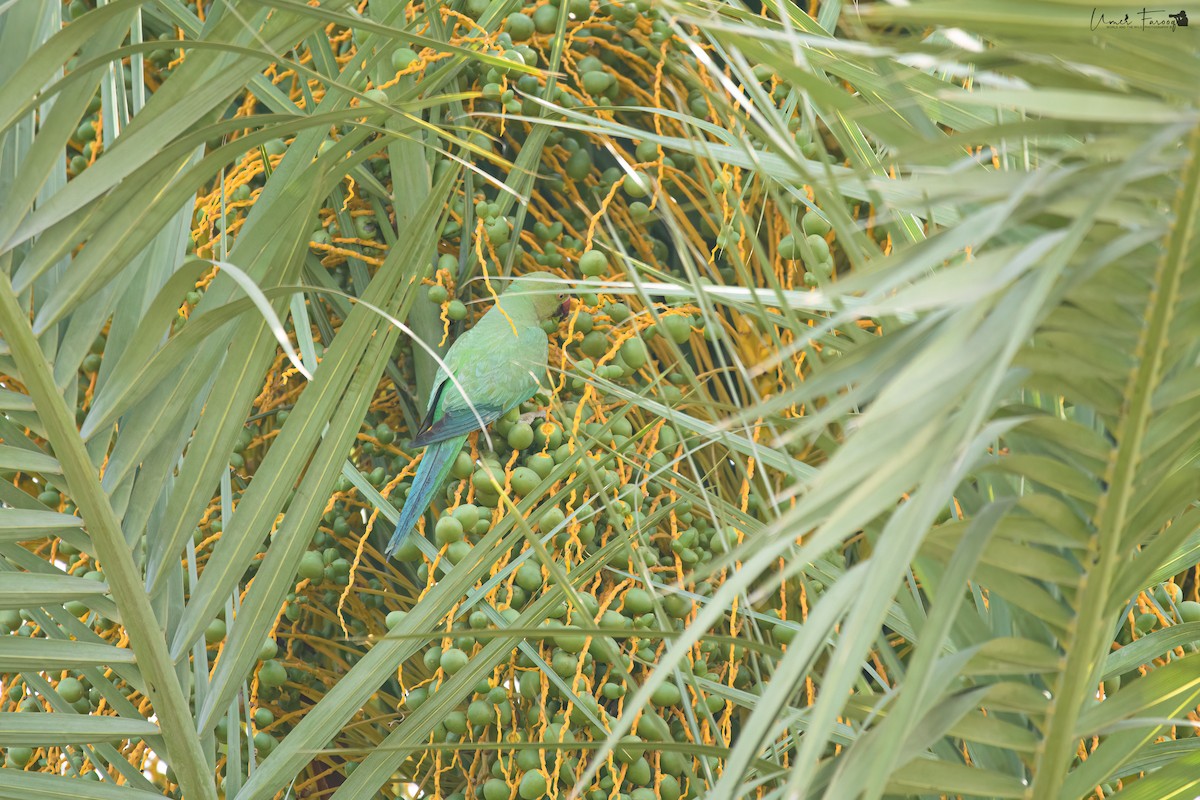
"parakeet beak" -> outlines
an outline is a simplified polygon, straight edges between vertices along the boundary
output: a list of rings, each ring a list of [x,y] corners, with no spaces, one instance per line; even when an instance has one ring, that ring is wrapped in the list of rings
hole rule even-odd
[[[557,316],[560,320],[565,318],[569,314],[571,302],[570,298],[565,298],[557,310]]]

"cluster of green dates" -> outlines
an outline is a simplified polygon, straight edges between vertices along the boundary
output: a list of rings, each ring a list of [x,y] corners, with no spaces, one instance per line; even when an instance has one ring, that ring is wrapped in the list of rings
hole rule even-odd
[[[604,386],[620,383],[641,392],[661,365],[665,374],[653,390],[664,403],[679,404],[687,382],[682,367],[658,358],[713,343],[720,329],[703,317],[675,309],[663,311],[653,325],[618,297],[583,293],[572,321],[564,388],[549,415],[527,418],[546,402],[527,403],[493,424],[479,459],[459,454],[427,535],[450,565],[460,562],[505,511],[500,488],[506,485],[514,501],[542,492],[562,465],[588,459],[592,494],[606,496],[586,517],[568,519],[580,502],[541,503],[527,521],[557,557],[577,543],[586,555],[627,531],[638,552],[637,561],[622,547],[609,562],[614,569],[694,567],[727,552],[738,539],[686,499],[670,509],[678,530],[647,522],[654,504],[665,502],[682,436],[669,426],[656,429],[653,450],[629,448],[630,441],[649,434],[638,417],[606,413],[578,398],[589,386],[611,408]],[[679,593],[626,586],[610,597],[611,579],[580,594],[582,609],[558,605],[544,622],[544,636],[508,664],[439,722],[433,737],[441,741],[509,741],[516,746],[489,753],[486,774],[450,783],[452,800],[534,800],[571,786],[588,751],[571,745],[602,737],[662,652],[664,626],[680,631],[712,587],[703,583]],[[457,277],[474,247],[475,221],[498,260],[594,280],[619,277],[634,244],[645,245],[658,269],[676,270],[664,226],[656,227],[654,190],[696,170],[696,157],[647,141],[616,143],[627,150],[618,164],[608,144],[580,132],[557,128],[549,133],[533,194],[544,207],[525,216],[506,209],[492,188],[457,195],[443,229],[438,269]],[[630,58],[652,65],[666,57],[686,111],[706,120],[712,113],[693,58],[648,1],[554,0],[507,15],[486,62],[467,66],[479,113],[540,114],[539,96],[566,107],[640,105],[633,89],[645,81],[629,65]],[[273,639],[263,642],[255,672],[258,706],[246,720],[221,720],[215,733],[221,747],[268,754],[285,726],[275,718],[325,690],[334,665],[319,643],[343,639],[334,611],[351,581],[356,545],[367,529],[362,498],[352,499],[353,482],[340,477],[333,488],[339,494],[298,562],[295,589],[287,595],[278,632],[289,641],[285,655]],[[703,762],[655,743],[692,740],[685,719],[711,720],[727,711],[720,697],[696,695],[669,681],[654,692],[650,706],[584,797],[590,800],[675,800],[703,795]],[[552,584],[540,563],[526,555],[486,612],[476,605],[457,620],[447,641],[435,641],[403,665],[408,689],[399,712],[420,708],[445,678],[462,670],[501,620],[510,624]],[[397,416],[373,412],[351,456],[370,485],[380,490],[405,469],[416,454],[397,434]],[[343,615],[353,641],[399,624],[404,603],[377,576],[378,564],[357,571],[352,601],[369,613]],[[265,180],[261,175],[229,192],[224,215],[196,217],[196,241],[220,256]],[[249,421],[235,442],[229,464],[239,479],[252,476],[275,427],[283,425],[289,410],[281,407]],[[382,213],[343,209],[310,234],[312,243],[329,246],[335,238],[381,239]],[[467,138],[466,158],[487,170],[486,153],[512,158],[522,136],[520,125],[492,120]],[[547,67],[547,39],[564,23],[574,35],[569,65],[552,89],[522,66]],[[719,684],[741,652],[707,639],[688,671]],[[59,694],[79,711],[96,708],[102,694],[81,676],[58,681]],[[806,216],[800,221],[803,243],[779,247],[817,265],[825,263],[816,240],[828,234]],[[468,300],[440,283],[427,288],[427,298],[455,322],[468,319]],[[95,148],[94,115],[79,129],[71,172],[82,172]],[[411,540],[396,555],[420,586],[429,581],[430,565]],[[714,228],[702,208],[696,227],[726,249],[740,241],[736,229]],[[222,615],[203,631],[211,658],[226,641],[230,624]],[[592,224],[609,196],[635,226]],[[0,614],[0,630],[32,636],[31,620],[8,612]],[[392,68],[405,71],[420,58],[411,47],[399,47],[390,53]],[[82,365],[85,379],[101,369],[102,339]],[[456,5],[477,20],[491,4],[488,0],[461,0]],[[146,58],[153,68],[163,69],[177,51],[164,47]],[[795,633],[781,619],[766,631],[779,644]],[[222,530],[216,518],[195,531],[196,545]],[[382,182],[390,176],[386,158],[363,163]],[[67,609],[103,627],[109,623],[78,602]],[[621,452],[642,471],[633,482],[612,453]],[[34,754],[9,747],[8,764],[25,767]],[[267,157],[284,154],[288,142],[278,138],[262,146]],[[405,480],[388,495],[399,506],[410,488]],[[340,266],[332,277],[350,291],[349,272]],[[411,386],[411,359],[400,358],[398,369]],[[193,308],[204,295],[195,289],[180,300]],[[596,626],[613,633],[591,639],[580,630]],[[752,676],[743,670],[733,685],[748,691]],[[445,158],[436,163],[435,178],[457,165]],[[387,93],[373,89],[366,101],[387,101]],[[9,698],[32,712],[38,700]],[[523,557],[515,551],[495,554],[499,562]],[[71,14],[84,13],[88,4],[73,0]],[[102,572],[84,569],[76,573],[100,581]],[[76,556],[64,542],[58,553]]]
[[[103,147],[97,136],[102,99],[98,92],[88,103],[85,117],[73,135],[68,150],[68,170],[71,176],[77,176],[87,169],[93,156],[99,154]],[[169,71],[169,65],[178,52],[171,43],[177,41],[174,32],[162,32],[156,36],[163,46],[146,53],[145,60],[151,68],[164,73]],[[64,22],[75,19],[91,10],[95,4],[80,0],[73,0],[64,10]],[[127,63],[118,65],[127,98],[131,94],[133,87],[133,73],[131,65]],[[77,56],[68,62],[67,67],[70,72],[80,62]]]
[[[343,502],[338,501],[333,509],[325,515],[322,528],[313,537],[313,548],[303,554],[297,570],[297,590],[287,594],[283,617],[290,622],[296,622],[304,618],[308,628],[318,635],[325,637],[332,636],[339,625],[328,615],[313,619],[304,617],[304,607],[310,604],[326,610],[336,609],[345,587],[350,583],[354,544],[362,529],[352,532],[350,520],[357,518],[348,513]],[[356,593],[357,599],[369,609],[383,610],[384,606],[384,585],[377,577],[367,579],[365,588],[370,591]],[[364,636],[368,633],[366,621],[351,613],[345,620],[354,635]],[[306,580],[307,587],[300,586]]]
[[[604,736],[614,722],[621,699],[638,686],[629,675],[655,662],[660,636],[637,637],[637,631],[659,628],[651,595],[642,589],[628,588],[617,605],[601,611],[601,603],[592,593],[582,592],[579,612],[560,605],[545,622],[538,658],[544,659],[556,679],[550,679],[527,651],[516,655],[513,680],[482,679],[464,706],[443,716],[432,733],[435,742],[503,740],[507,745],[490,762],[488,779],[467,786],[462,797],[496,798],[504,787],[515,786],[519,797],[540,799],[556,781],[563,792],[574,783],[584,751],[571,745]],[[614,788],[631,797],[697,797],[700,788],[692,758],[675,752],[658,753],[654,743],[687,738],[679,713],[685,703],[694,705],[692,713],[703,719],[722,713],[725,703],[717,698],[691,699],[674,683],[664,684],[653,693],[650,706],[641,716],[634,731],[615,752],[616,773],[605,766],[588,797],[610,797]],[[405,674],[426,676],[406,693],[401,711],[416,711],[437,691],[444,676],[452,676],[466,666],[478,642],[475,633],[492,627],[489,614],[474,609],[454,631],[448,647],[436,644],[425,651],[417,663],[406,665]],[[692,601],[680,595],[669,595],[663,609],[677,630],[694,609]],[[516,582],[532,595],[546,583],[539,567],[527,562],[517,571]],[[590,638],[580,627],[599,627],[613,631],[617,635]],[[515,622],[518,612],[509,606],[497,612],[506,623]],[[398,626],[405,618],[404,611],[388,614],[388,627]],[[700,678],[708,675],[707,663],[699,660],[691,668]]]
[[[538,661],[525,652],[514,653],[511,683],[501,673],[479,683],[460,707],[444,715],[432,734],[436,742],[505,740],[516,746],[489,759],[487,777],[461,775],[460,792],[446,795],[471,799],[498,796],[503,785],[522,797],[541,798],[556,781],[561,792],[574,783],[586,751],[569,745],[601,737],[619,714],[620,703],[661,656],[660,612],[679,631],[694,611],[695,597],[684,593],[657,592],[631,585],[602,607],[598,594],[582,591],[578,611],[561,602],[543,623],[545,637],[532,637]],[[508,414],[489,429],[496,450],[473,460],[465,449],[455,462],[436,523],[426,534],[454,564],[489,530],[500,503],[500,483],[507,483],[515,499],[537,492],[556,467],[585,442],[618,449],[639,433],[629,417],[599,421],[592,406],[569,399],[548,417],[521,418],[538,406],[530,402]],[[572,531],[566,523],[566,509],[555,504],[538,507],[528,521],[534,531],[549,534],[553,553],[575,537],[590,553],[620,527],[634,531],[641,554],[651,565],[698,564],[726,551],[738,541],[735,532],[715,526],[687,501],[676,501],[672,512],[680,525],[679,536],[662,536],[642,522],[648,501],[659,496],[669,475],[668,458],[683,443],[673,428],[661,427],[645,468],[662,472],[643,489],[623,484],[613,462],[594,457],[595,491],[605,491],[615,499]],[[725,702],[713,696],[694,697],[670,681],[654,691],[649,709],[615,759],[616,770],[605,767],[585,797],[696,797],[703,793],[698,764],[690,755],[655,749],[654,742],[689,741],[683,710],[707,720],[724,713]],[[419,708],[445,679],[460,672],[488,639],[479,633],[514,620],[553,583],[537,561],[527,555],[497,594],[491,614],[477,606],[464,613],[445,640],[436,640],[403,666],[407,690],[399,710],[404,714]],[[311,584],[289,596],[284,616],[310,636],[339,635],[327,614],[305,612],[306,604],[325,610],[336,607],[355,541],[364,531],[363,516],[339,499],[325,517],[311,549],[302,558],[297,579]],[[302,663],[311,657],[303,640],[296,639],[293,661],[264,660],[258,671],[260,702],[293,709],[305,687],[320,679]],[[360,439],[363,454],[377,461],[387,482],[410,458],[386,420],[374,419]],[[728,660],[743,655],[709,640],[700,645],[704,658],[690,665],[692,673],[718,682]],[[428,580],[430,565],[410,540],[398,553],[399,560],[415,564],[418,586]],[[366,592],[360,596],[381,614],[396,603],[383,592]],[[387,629],[402,623],[406,612],[393,609],[382,621]],[[793,626],[774,628],[776,642],[790,638]],[[356,633],[377,632],[375,620],[363,627],[348,619]],[[581,629],[597,627],[614,633],[591,639]],[[624,551],[611,562],[620,570],[632,567]],[[735,681],[740,690],[752,689],[748,671]],[[512,551],[494,555],[501,564],[521,554]],[[403,501],[404,483],[392,493],[393,503]],[[610,307],[605,313],[620,319],[627,312]],[[701,598],[712,591],[703,583],[694,589]],[[691,335],[691,318],[675,335]],[[335,488],[347,492],[353,484],[343,479]],[[580,438],[571,438],[577,414]],[[469,503],[464,498],[468,486],[475,491]],[[557,679],[543,675],[543,664]],[[518,462],[504,470],[515,453]]]
[[[220,719],[215,726],[214,733],[220,750],[224,753],[232,743],[231,734],[236,732],[237,743],[244,759],[249,755],[249,747],[252,742],[256,755],[260,758],[268,756],[278,743],[274,737],[265,730],[275,722],[275,715],[269,708],[259,707],[254,710],[249,720],[239,722],[235,731],[231,733],[228,716]],[[267,680],[260,671],[260,682]]]
[[[1200,602],[1183,599],[1180,586],[1171,581],[1157,585],[1145,594],[1151,610],[1134,613],[1131,626],[1123,616],[1116,635],[1116,643],[1123,647],[1149,635],[1168,629],[1173,625],[1200,623]],[[1141,669],[1136,669],[1106,680],[1103,687],[1106,694],[1111,694],[1121,687],[1142,677]],[[1183,646],[1187,654],[1200,651],[1200,636],[1194,642]],[[1184,736],[1195,736],[1195,728],[1191,726],[1180,726],[1176,729]],[[1162,624],[1165,618],[1167,625]]]
[[[832,275],[833,269],[833,255],[826,237],[831,230],[829,222],[816,210],[808,210],[799,221],[799,232],[787,234],[778,242],[777,251],[781,258],[788,261],[802,261],[806,269],[804,280],[807,285],[815,286]]]
[[[41,713],[47,711],[46,703],[54,713],[94,714],[106,700],[110,709],[116,699],[125,702],[135,692],[129,684],[111,683],[95,672],[92,677],[104,685],[96,686],[88,676],[70,672],[58,678],[45,674],[32,678],[45,686],[31,684],[16,675],[3,675],[4,694],[0,698],[0,710],[10,713]],[[44,753],[36,757],[37,748],[25,746],[8,746],[3,752],[3,767],[11,769],[28,769],[44,771],[58,765],[50,763]],[[0,632],[7,630],[18,635],[30,635],[21,628],[28,628],[28,623],[23,621],[24,612],[4,611],[0,613]],[[88,780],[99,780],[100,776],[93,769],[82,773],[81,778]]]
[[[247,450],[261,433],[260,427],[252,423],[240,430],[234,443],[230,460],[230,466],[237,470],[242,470],[246,465],[246,458]]]
[[[481,95],[473,107],[478,113],[537,115],[542,111],[538,98],[572,109],[583,103],[607,106],[638,105],[628,89],[646,79],[629,73],[629,56],[645,61],[646,75],[653,75],[653,64],[663,57],[658,45],[673,40],[669,24],[647,2],[601,3],[594,9],[588,0],[556,0],[550,3],[512,13],[505,19],[489,53],[492,59],[468,65],[465,72]],[[533,233],[538,244],[529,255],[540,268],[570,270],[570,259],[577,258],[579,275],[591,278],[609,276],[621,263],[597,249],[585,253],[579,236],[591,226],[592,218],[613,186],[620,183],[623,204],[639,226],[652,223],[650,196],[657,171],[644,165],[661,162],[664,167],[691,171],[697,162],[692,154],[664,152],[651,140],[638,143],[632,169],[614,160],[607,149],[583,132],[556,128],[549,132],[534,194],[547,207],[524,216],[524,229]],[[500,204],[460,196],[450,202],[457,217],[446,220],[440,233],[448,249],[473,250],[472,232],[462,228],[467,202],[473,203],[476,218],[483,220],[483,234],[502,264],[514,263],[512,248],[525,246],[516,227],[518,218],[500,213]],[[504,128],[498,119],[481,117],[482,129],[466,136],[469,148],[462,156],[489,170],[486,156],[500,146],[502,156],[513,157],[506,138],[520,144],[519,126]],[[521,65],[543,68],[550,51],[546,36],[556,32],[563,12],[572,40],[568,74],[547,86],[545,79],[521,71]],[[654,260],[669,269],[670,251],[664,237],[621,228],[603,235],[614,235],[627,250],[634,235],[651,246]],[[701,84],[687,77],[689,109],[704,118],[709,112]],[[406,69],[417,56],[410,48],[399,48],[391,60],[396,69]],[[642,38],[629,35],[642,17],[651,19],[650,48]],[[481,0],[466,0],[466,15],[479,18],[490,4]],[[671,58],[690,59],[681,41],[678,49],[668,48]],[[445,158],[436,164],[435,181],[443,170],[457,167]],[[464,313],[450,298],[449,318],[461,319]],[[586,24],[595,15],[604,21],[594,28]],[[439,303],[442,290],[434,289],[431,299]],[[608,41],[612,46],[597,46],[597,40]],[[681,72],[676,77],[681,80],[689,73]]]
[[[81,123],[72,138],[73,143],[68,152],[68,169],[71,175],[78,175],[88,168],[92,156],[100,149],[101,145],[97,138],[98,113],[101,106],[101,99],[98,93],[89,103],[87,110],[87,115]]]
[[[303,676],[300,670],[289,671],[277,658],[280,649],[274,638],[267,638],[259,650],[256,657],[259,663],[256,674],[259,682],[259,702],[276,702],[281,698],[283,685],[290,679],[301,680]],[[252,719],[238,722],[241,733],[238,737],[244,758],[248,753],[249,745],[252,741],[256,754],[263,758],[272,751],[278,742],[273,735],[264,730],[275,722],[275,715],[268,707],[261,706],[253,711]],[[222,614],[210,623],[204,631],[204,640],[209,649],[216,650],[224,643],[227,633],[227,624]],[[215,736],[223,753],[231,743],[228,717],[222,717],[215,726]],[[252,722],[253,728],[247,727]]]
[[[1171,581],[1156,586],[1148,594],[1148,599],[1152,599],[1157,611],[1153,610],[1135,614],[1132,627],[1127,624],[1122,624],[1118,631],[1117,642],[1122,645],[1126,645],[1163,627],[1160,614],[1172,624],[1200,622],[1200,603],[1190,600],[1184,600],[1179,586]]]

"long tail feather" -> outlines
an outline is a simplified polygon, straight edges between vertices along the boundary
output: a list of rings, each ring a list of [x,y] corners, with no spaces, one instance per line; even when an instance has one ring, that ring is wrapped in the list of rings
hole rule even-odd
[[[427,446],[400,514],[397,526],[385,550],[385,558],[390,558],[403,543],[430,504],[435,493],[443,484],[466,439],[463,435]]]

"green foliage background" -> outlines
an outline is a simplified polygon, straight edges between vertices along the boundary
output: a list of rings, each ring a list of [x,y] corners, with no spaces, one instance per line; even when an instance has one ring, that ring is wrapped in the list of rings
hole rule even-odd
[[[1078,2],[759,5],[671,0],[493,2],[79,0],[0,3],[0,630],[0,798],[272,797],[607,798],[1190,798],[1200,775],[1196,469],[1199,418],[1200,45],[1189,27],[1112,28]],[[553,338],[550,386],[465,449],[423,532],[390,564],[379,556],[420,454],[406,445],[441,352],[511,275],[540,269],[562,276],[576,299]]]

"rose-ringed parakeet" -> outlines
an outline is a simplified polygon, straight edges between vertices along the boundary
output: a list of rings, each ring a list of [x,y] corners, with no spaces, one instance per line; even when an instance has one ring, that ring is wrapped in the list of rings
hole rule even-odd
[[[565,314],[569,302],[561,284],[531,274],[515,279],[479,321],[452,344],[436,377],[430,395],[427,415],[412,440],[413,446],[426,446],[394,533],[385,550],[385,557],[390,558],[410,533],[445,480],[469,433],[493,422],[537,392],[547,371],[548,337],[541,322]],[[447,368],[461,386],[461,390],[446,375]]]

